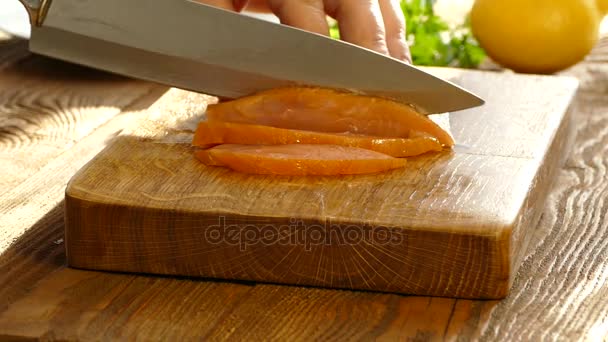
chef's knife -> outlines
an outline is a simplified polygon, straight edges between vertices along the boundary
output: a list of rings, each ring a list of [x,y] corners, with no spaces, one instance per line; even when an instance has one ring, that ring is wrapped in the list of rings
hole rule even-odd
[[[307,85],[352,90],[360,93],[385,97],[413,105],[426,114],[455,111],[483,104],[483,100],[462,88],[400,61],[360,47],[301,30],[186,0],[19,0],[27,7],[32,27],[30,48],[32,52],[124,75],[227,98],[236,98],[270,88],[291,85]]]

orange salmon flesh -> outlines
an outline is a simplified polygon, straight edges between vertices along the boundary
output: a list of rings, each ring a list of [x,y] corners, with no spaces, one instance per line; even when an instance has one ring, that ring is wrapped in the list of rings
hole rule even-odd
[[[196,151],[195,156],[206,165],[223,166],[243,173],[281,175],[347,175],[375,173],[403,167],[406,163],[405,159],[396,158],[377,152],[359,148],[334,145],[314,145],[300,144],[278,145],[248,145],[224,144],[209,149]]]
[[[454,142],[451,136],[433,121],[406,105],[385,99],[320,88],[299,88],[291,87],[270,90],[254,95],[227,102],[211,105],[207,108],[207,117],[210,122],[228,122],[269,126],[273,127],[332,133],[342,133],[349,132],[354,134],[398,138],[408,138],[415,134],[425,133],[438,139],[441,144],[447,147],[452,147]]]
[[[199,123],[193,141],[193,145],[199,147],[207,147],[211,145],[226,144],[251,144],[272,145],[295,144],[324,144],[363,148],[386,154],[395,157],[404,157],[415,156],[432,151],[441,151],[442,147],[436,138],[428,136],[413,138],[391,138],[375,137],[346,134],[339,134],[286,129],[257,125],[240,124],[224,122],[214,122],[204,121]]]
[[[455,145],[452,136],[427,117],[415,111],[412,107],[386,99],[320,88],[300,87],[287,87],[274,89],[238,99],[208,106],[206,114],[208,120],[199,123],[192,141],[197,159],[206,165],[226,167],[239,172],[257,174],[284,175],[346,175],[376,173],[403,167],[406,163],[405,157],[417,156],[429,152],[438,152]]]

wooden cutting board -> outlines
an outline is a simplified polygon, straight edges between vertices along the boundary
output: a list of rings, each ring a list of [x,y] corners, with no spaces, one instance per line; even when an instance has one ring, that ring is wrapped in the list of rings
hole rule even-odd
[[[449,125],[457,143],[454,151],[412,158],[405,169],[377,175],[334,177],[277,177],[239,174],[223,168],[207,167],[195,160],[189,144],[195,124],[203,118],[206,104],[212,97],[172,89],[142,115],[142,121],[125,131],[73,177],[66,191],[66,242],[69,266],[88,269],[202,277],[469,298],[501,298],[506,295],[540,215],[557,168],[566,156],[572,136],[568,108],[578,85],[575,79],[437,68],[428,71],[456,82],[482,96],[488,102],[482,107],[437,117]]]

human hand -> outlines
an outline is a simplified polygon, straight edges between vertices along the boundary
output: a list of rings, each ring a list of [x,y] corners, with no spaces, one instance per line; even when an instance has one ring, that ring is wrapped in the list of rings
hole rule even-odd
[[[339,26],[341,38],[345,41],[382,53],[403,61],[411,62],[410,52],[405,39],[405,21],[400,7],[399,0],[197,0],[200,2],[230,10],[240,11],[246,8],[255,11],[272,12],[280,19],[281,23],[323,35],[329,35],[329,28],[326,18],[326,14],[336,19]]]

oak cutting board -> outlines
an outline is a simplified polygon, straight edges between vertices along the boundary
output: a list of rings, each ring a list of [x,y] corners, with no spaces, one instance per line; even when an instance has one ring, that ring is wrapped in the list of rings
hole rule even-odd
[[[559,77],[535,76],[436,68],[429,71],[460,84],[482,96],[488,102],[483,107],[436,117],[449,126],[458,144],[453,151],[411,158],[406,168],[378,175],[331,177],[277,177],[239,174],[223,168],[207,167],[196,161],[189,143],[196,123],[204,117],[205,105],[214,98],[174,89],[163,95],[132,128],[125,131],[73,177],[66,191],[66,244],[69,266],[88,269],[189,276],[469,298],[504,298],[538,220],[557,168],[566,156],[572,135],[568,108],[578,85],[575,79]]]

